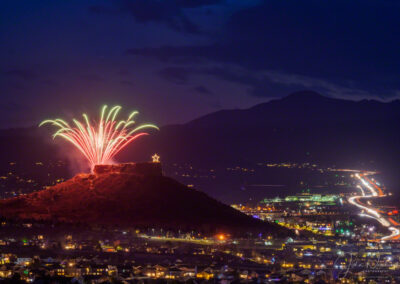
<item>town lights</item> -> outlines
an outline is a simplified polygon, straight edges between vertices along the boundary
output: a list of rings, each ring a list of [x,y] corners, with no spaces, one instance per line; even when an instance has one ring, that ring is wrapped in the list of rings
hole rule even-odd
[[[223,241],[227,238],[226,237],[224,234],[218,234],[217,237],[218,240]]]

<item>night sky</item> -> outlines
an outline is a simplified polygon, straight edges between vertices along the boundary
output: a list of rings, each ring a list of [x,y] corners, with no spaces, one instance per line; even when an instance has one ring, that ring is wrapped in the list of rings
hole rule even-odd
[[[310,89],[328,96],[358,100],[371,98],[387,100],[398,98],[400,94],[400,0],[325,1],[293,0],[260,1],[182,0],[60,1],[50,0],[30,1],[2,0],[0,4],[0,56],[1,128],[33,125],[45,118],[78,114],[83,111],[97,112],[103,104],[122,104],[127,110],[140,109],[142,119],[161,125],[186,122],[201,115],[224,108],[244,108],[282,96],[298,90]]]

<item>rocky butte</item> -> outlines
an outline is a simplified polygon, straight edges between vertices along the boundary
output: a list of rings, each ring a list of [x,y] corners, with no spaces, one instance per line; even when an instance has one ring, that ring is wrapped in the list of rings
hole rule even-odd
[[[231,233],[244,232],[287,233],[286,230],[274,224],[266,223],[248,216],[210,197],[204,193],[188,187],[162,174],[162,168],[161,163],[147,162],[149,163],[131,163],[111,165],[96,165],[92,174],[79,174],[67,181],[30,194],[16,197],[0,201],[0,215],[9,219],[22,219],[79,224],[128,228],[152,228],[156,227],[166,229],[195,230],[212,233],[221,231]]]

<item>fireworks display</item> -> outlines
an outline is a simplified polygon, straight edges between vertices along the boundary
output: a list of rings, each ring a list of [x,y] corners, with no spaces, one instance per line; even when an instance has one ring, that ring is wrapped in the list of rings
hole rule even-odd
[[[151,128],[158,129],[157,125],[149,124],[135,125],[134,117],[139,113],[136,110],[130,113],[126,120],[116,120],[121,108],[120,106],[115,106],[109,109],[105,104],[101,110],[100,120],[96,122],[90,122],[88,115],[83,114],[84,122],[73,118],[73,126],[62,119],[52,119],[41,122],[39,126],[46,124],[51,124],[59,129],[53,134],[53,138],[62,137],[74,145],[85,157],[89,162],[92,169],[97,164],[106,164],[111,162],[114,156],[129,144],[141,136],[148,135],[148,133],[142,131]]]

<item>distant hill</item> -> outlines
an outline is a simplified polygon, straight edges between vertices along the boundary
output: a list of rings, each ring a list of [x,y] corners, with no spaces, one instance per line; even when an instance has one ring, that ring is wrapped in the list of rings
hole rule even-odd
[[[135,147],[127,150],[124,156],[142,159],[153,151],[158,151],[165,161],[178,161],[204,165],[242,163],[254,163],[266,161],[311,161],[329,165],[352,166],[359,167],[370,166],[378,168],[397,163],[397,158],[400,153],[400,100],[387,103],[371,100],[351,101],[326,97],[311,91],[304,91],[292,94],[284,98],[257,105],[251,108],[242,110],[223,110],[201,117],[186,124],[163,127],[160,132],[137,143]]]
[[[146,172],[131,169],[131,165],[124,164],[99,170],[94,174],[80,174],[69,180],[47,189],[30,194],[0,201],[0,215],[7,218],[30,219],[118,227],[139,227],[189,230],[193,229],[209,233],[224,232],[234,233],[249,232],[288,233],[289,231],[277,225],[264,222],[250,217],[230,207],[219,202],[203,193],[187,187],[170,178],[161,175],[161,170],[151,169],[159,164],[148,163],[139,165],[145,168]]]
[[[227,163],[273,161],[301,161],[309,160],[322,163],[346,165],[368,163],[372,160],[381,165],[391,160],[400,153],[400,100],[385,103],[372,100],[353,101],[330,98],[311,91],[301,91],[282,98],[241,110],[222,110],[199,118],[185,124],[165,126],[159,132],[139,140],[125,150],[116,158],[120,161],[147,160],[152,153],[159,152],[164,162],[186,162],[195,164],[210,165],[217,163]],[[57,148],[46,129],[34,127],[28,129],[0,130],[0,145],[3,150],[3,160],[51,158],[62,152],[62,148]],[[56,144],[67,144],[56,139]]]

